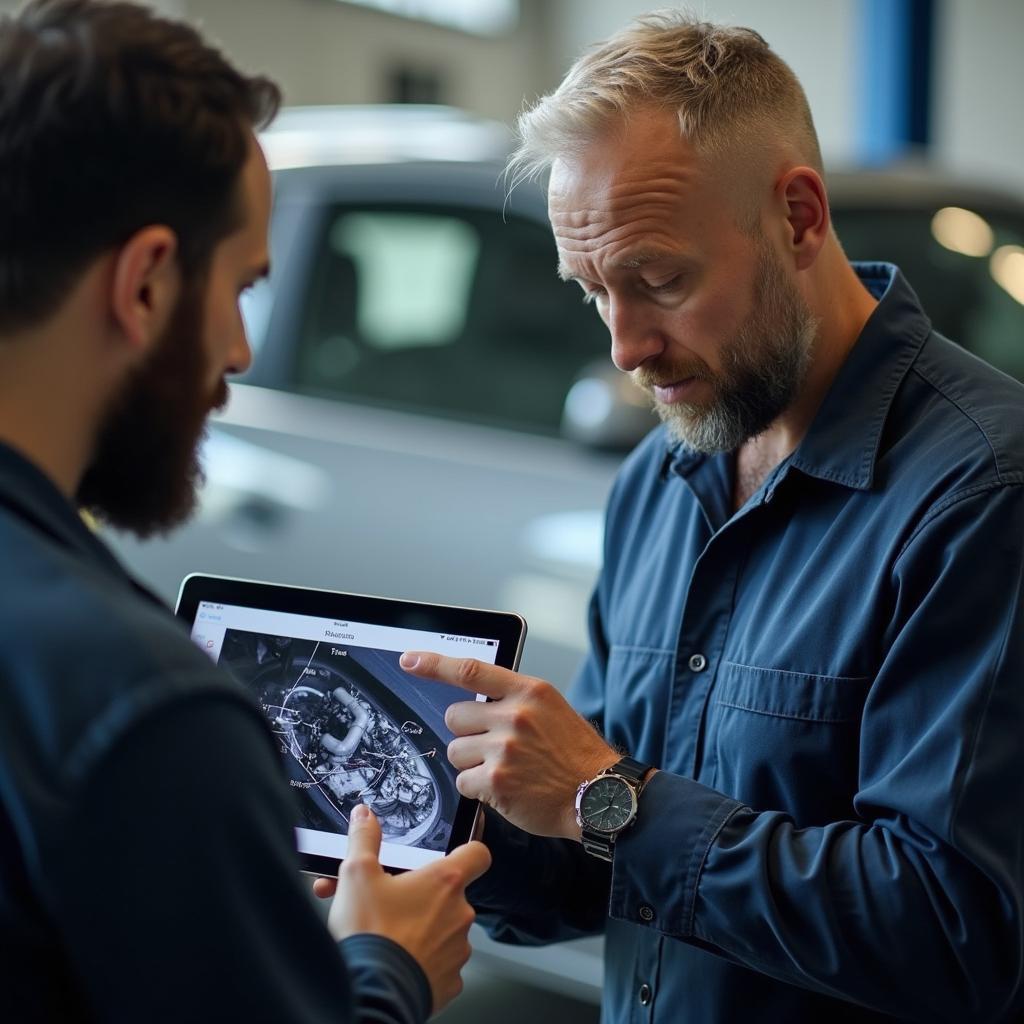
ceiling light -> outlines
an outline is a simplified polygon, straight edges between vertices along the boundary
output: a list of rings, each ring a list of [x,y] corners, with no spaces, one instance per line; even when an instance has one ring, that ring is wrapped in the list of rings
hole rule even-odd
[[[994,241],[994,233],[985,219],[970,210],[956,207],[946,207],[936,212],[932,219],[931,228],[933,236],[943,247],[957,253],[973,257],[985,257],[991,252]]]

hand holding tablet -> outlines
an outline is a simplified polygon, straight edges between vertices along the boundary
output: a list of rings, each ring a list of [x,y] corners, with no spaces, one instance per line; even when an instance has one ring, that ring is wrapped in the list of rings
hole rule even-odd
[[[485,846],[477,841],[461,846],[443,859],[398,876],[386,873],[378,862],[382,836],[379,823],[366,806],[355,810],[350,824],[348,853],[336,880],[318,879],[314,890],[322,896],[334,895],[327,926],[336,941],[361,933],[380,934],[398,943],[418,961],[430,981],[435,1014],[458,994],[462,987],[460,972],[472,953],[467,934],[475,916],[465,897],[465,887],[489,868],[491,857]]]
[[[401,652],[411,646],[446,654],[472,649],[490,663],[512,668],[519,664],[526,622],[511,614],[415,603],[195,575],[183,581],[176,613],[188,623],[193,641],[215,662],[229,670],[254,697],[277,744],[284,772],[296,797],[296,838],[303,870],[330,877],[318,878],[313,890],[322,897],[334,896],[327,925],[336,940],[363,933],[381,935],[399,944],[418,961],[430,982],[434,1013],[461,991],[460,971],[469,956],[468,930],[475,916],[465,897],[465,887],[490,867],[490,855],[482,843],[471,841],[480,805],[459,795],[446,747],[453,737],[444,722],[449,704],[467,699],[465,689],[411,679],[398,665]]]

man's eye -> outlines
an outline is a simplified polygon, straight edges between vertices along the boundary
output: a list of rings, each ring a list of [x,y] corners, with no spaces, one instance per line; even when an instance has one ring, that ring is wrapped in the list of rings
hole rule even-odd
[[[654,294],[670,292],[679,288],[682,282],[682,275],[675,275],[667,281],[654,284],[645,282],[646,290]]]
[[[583,298],[584,304],[592,304],[598,301],[606,294],[604,289],[593,289],[585,291]]]

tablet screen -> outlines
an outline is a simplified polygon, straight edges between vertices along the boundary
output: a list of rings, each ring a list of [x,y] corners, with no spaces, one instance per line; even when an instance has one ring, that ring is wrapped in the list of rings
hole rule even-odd
[[[349,816],[357,803],[366,803],[379,818],[383,834],[381,862],[393,868],[413,868],[443,856],[453,842],[453,831],[461,800],[455,786],[456,771],[447,761],[446,746],[453,737],[443,720],[450,703],[473,699],[462,689],[410,677],[398,666],[401,653],[412,648],[495,663],[500,641],[495,637],[463,635],[200,600],[196,605],[191,630],[193,641],[221,666],[232,672],[254,695],[278,743],[287,778],[298,800],[298,850],[321,869],[346,855]]]

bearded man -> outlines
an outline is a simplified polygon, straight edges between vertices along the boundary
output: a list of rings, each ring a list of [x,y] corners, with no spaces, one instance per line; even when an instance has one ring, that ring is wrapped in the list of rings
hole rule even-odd
[[[447,712],[460,791],[490,803],[486,834],[496,867],[470,894],[495,936],[511,941],[542,942],[605,931],[604,1022],[1018,1021],[1024,1011],[1024,743],[1024,588],[1024,389],[935,333],[900,270],[886,263],[850,266],[832,229],[820,155],[806,98],[792,72],[756,33],[667,14],[646,18],[581,59],[554,93],[524,115],[514,171],[520,177],[550,169],[549,206],[563,277],[578,283],[609,329],[614,363],[649,391],[664,423],[626,461],[609,500],[603,567],[590,612],[592,650],[567,704],[549,683],[480,664],[408,652],[406,669],[490,695],[492,703],[458,703]]]
[[[392,878],[379,865],[380,826],[366,809],[353,814],[349,850],[325,929],[299,879],[289,795],[263,715],[232,677],[212,665],[169,610],[132,580],[77,514],[77,506],[140,535],[170,528],[190,512],[195,500],[197,444],[207,415],[226,400],[225,374],[244,371],[251,357],[238,305],[240,293],[266,273],[270,177],[253,131],[274,115],[280,94],[268,79],[244,77],[192,30],[132,4],[82,0],[38,0],[0,23],[0,666],[0,974],[5,1019],[21,1022],[420,1022],[458,993],[472,915],[463,888],[488,865],[487,850],[475,842],[420,870]]]

